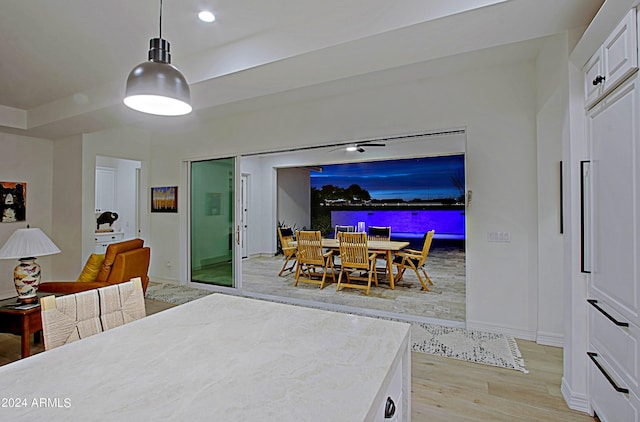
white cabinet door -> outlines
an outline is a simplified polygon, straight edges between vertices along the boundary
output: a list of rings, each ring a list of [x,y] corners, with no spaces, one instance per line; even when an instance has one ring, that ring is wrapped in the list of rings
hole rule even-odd
[[[638,340],[640,336],[640,267],[638,263],[640,251],[640,86],[640,78],[636,76],[626,81],[593,107],[588,114],[588,132],[591,155],[592,242],[591,273],[589,285],[590,302],[596,305],[590,310],[589,331],[589,349],[591,360],[589,368],[589,386],[590,404],[602,421],[637,420],[638,415],[639,371]]]
[[[636,12],[633,8],[618,25],[584,67],[585,101],[587,107],[594,105],[597,101],[610,92],[617,86],[638,69],[638,65],[636,17]]]
[[[585,88],[586,105],[593,105],[601,96],[604,90],[604,84],[600,82],[604,73],[601,49],[587,62],[583,70],[585,76],[584,80]]]
[[[96,212],[113,211],[115,206],[116,173],[116,169],[108,167],[96,167],[95,199],[95,204]]]
[[[640,109],[638,77],[626,82],[592,109],[588,115],[589,135],[592,152],[591,166],[593,191],[592,195],[593,205],[592,262],[590,292],[592,297],[603,301],[631,322],[640,325],[640,291],[638,280],[638,258],[640,251],[640,124]]]
[[[636,10],[632,9],[609,36],[603,45],[603,50],[605,86],[605,91],[609,88],[613,88],[631,74],[638,67],[637,52]]]

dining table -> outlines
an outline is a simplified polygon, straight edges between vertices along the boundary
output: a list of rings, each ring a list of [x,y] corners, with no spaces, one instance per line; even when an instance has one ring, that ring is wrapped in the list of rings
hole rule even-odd
[[[394,290],[395,286],[393,272],[393,253],[400,251],[410,245],[408,241],[391,241],[369,240],[367,243],[369,251],[377,252],[385,255],[387,269],[389,276],[389,284],[391,289]],[[329,249],[339,250],[339,240],[334,238],[322,238],[322,247]]]
[[[410,324],[217,293],[204,297],[103,332],[0,367],[0,420],[51,421],[128,421],[132,420],[201,421],[327,421],[344,422],[390,420],[409,421],[411,417],[411,359]]]

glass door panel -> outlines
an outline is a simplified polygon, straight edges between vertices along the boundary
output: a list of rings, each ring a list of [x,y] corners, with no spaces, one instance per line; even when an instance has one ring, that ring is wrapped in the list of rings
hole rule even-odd
[[[190,197],[191,281],[219,286],[235,287],[235,267],[234,262],[236,242],[234,242],[234,224],[235,158],[220,159],[192,162],[190,175],[191,187]]]

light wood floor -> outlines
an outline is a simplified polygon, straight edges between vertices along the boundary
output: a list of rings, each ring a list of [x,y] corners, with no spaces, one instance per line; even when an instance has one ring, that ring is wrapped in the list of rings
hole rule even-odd
[[[523,355],[528,373],[493,367],[419,353],[412,353],[412,418],[413,422],[503,421],[547,421],[552,422],[595,421],[586,414],[569,410],[560,393],[562,370],[562,349],[539,345],[533,342],[518,340],[518,345]],[[20,338],[9,334],[0,334],[0,366],[20,358]],[[145,299],[147,314],[152,314],[169,308],[173,305],[153,300]],[[42,344],[33,344],[32,353],[43,352]]]

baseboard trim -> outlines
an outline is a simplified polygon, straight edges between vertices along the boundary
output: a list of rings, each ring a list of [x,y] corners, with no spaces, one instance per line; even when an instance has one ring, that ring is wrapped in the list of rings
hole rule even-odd
[[[525,340],[536,341],[536,333],[532,331],[522,330],[509,327],[502,326],[484,323],[473,321],[467,320],[467,329],[472,329],[482,331],[490,332],[500,334],[509,335],[513,337]]]
[[[575,394],[571,389],[568,383],[563,376],[561,386],[561,392],[565,401],[570,409],[578,411],[581,411],[593,416],[593,413],[586,395],[582,394]]]
[[[182,285],[184,284],[179,281],[181,280],[169,279],[161,278],[157,277],[150,277],[150,282],[155,282],[165,284]]]
[[[563,348],[564,346],[564,336],[560,334],[554,333],[542,332],[538,332],[537,336],[536,343],[543,345],[558,347]]]

